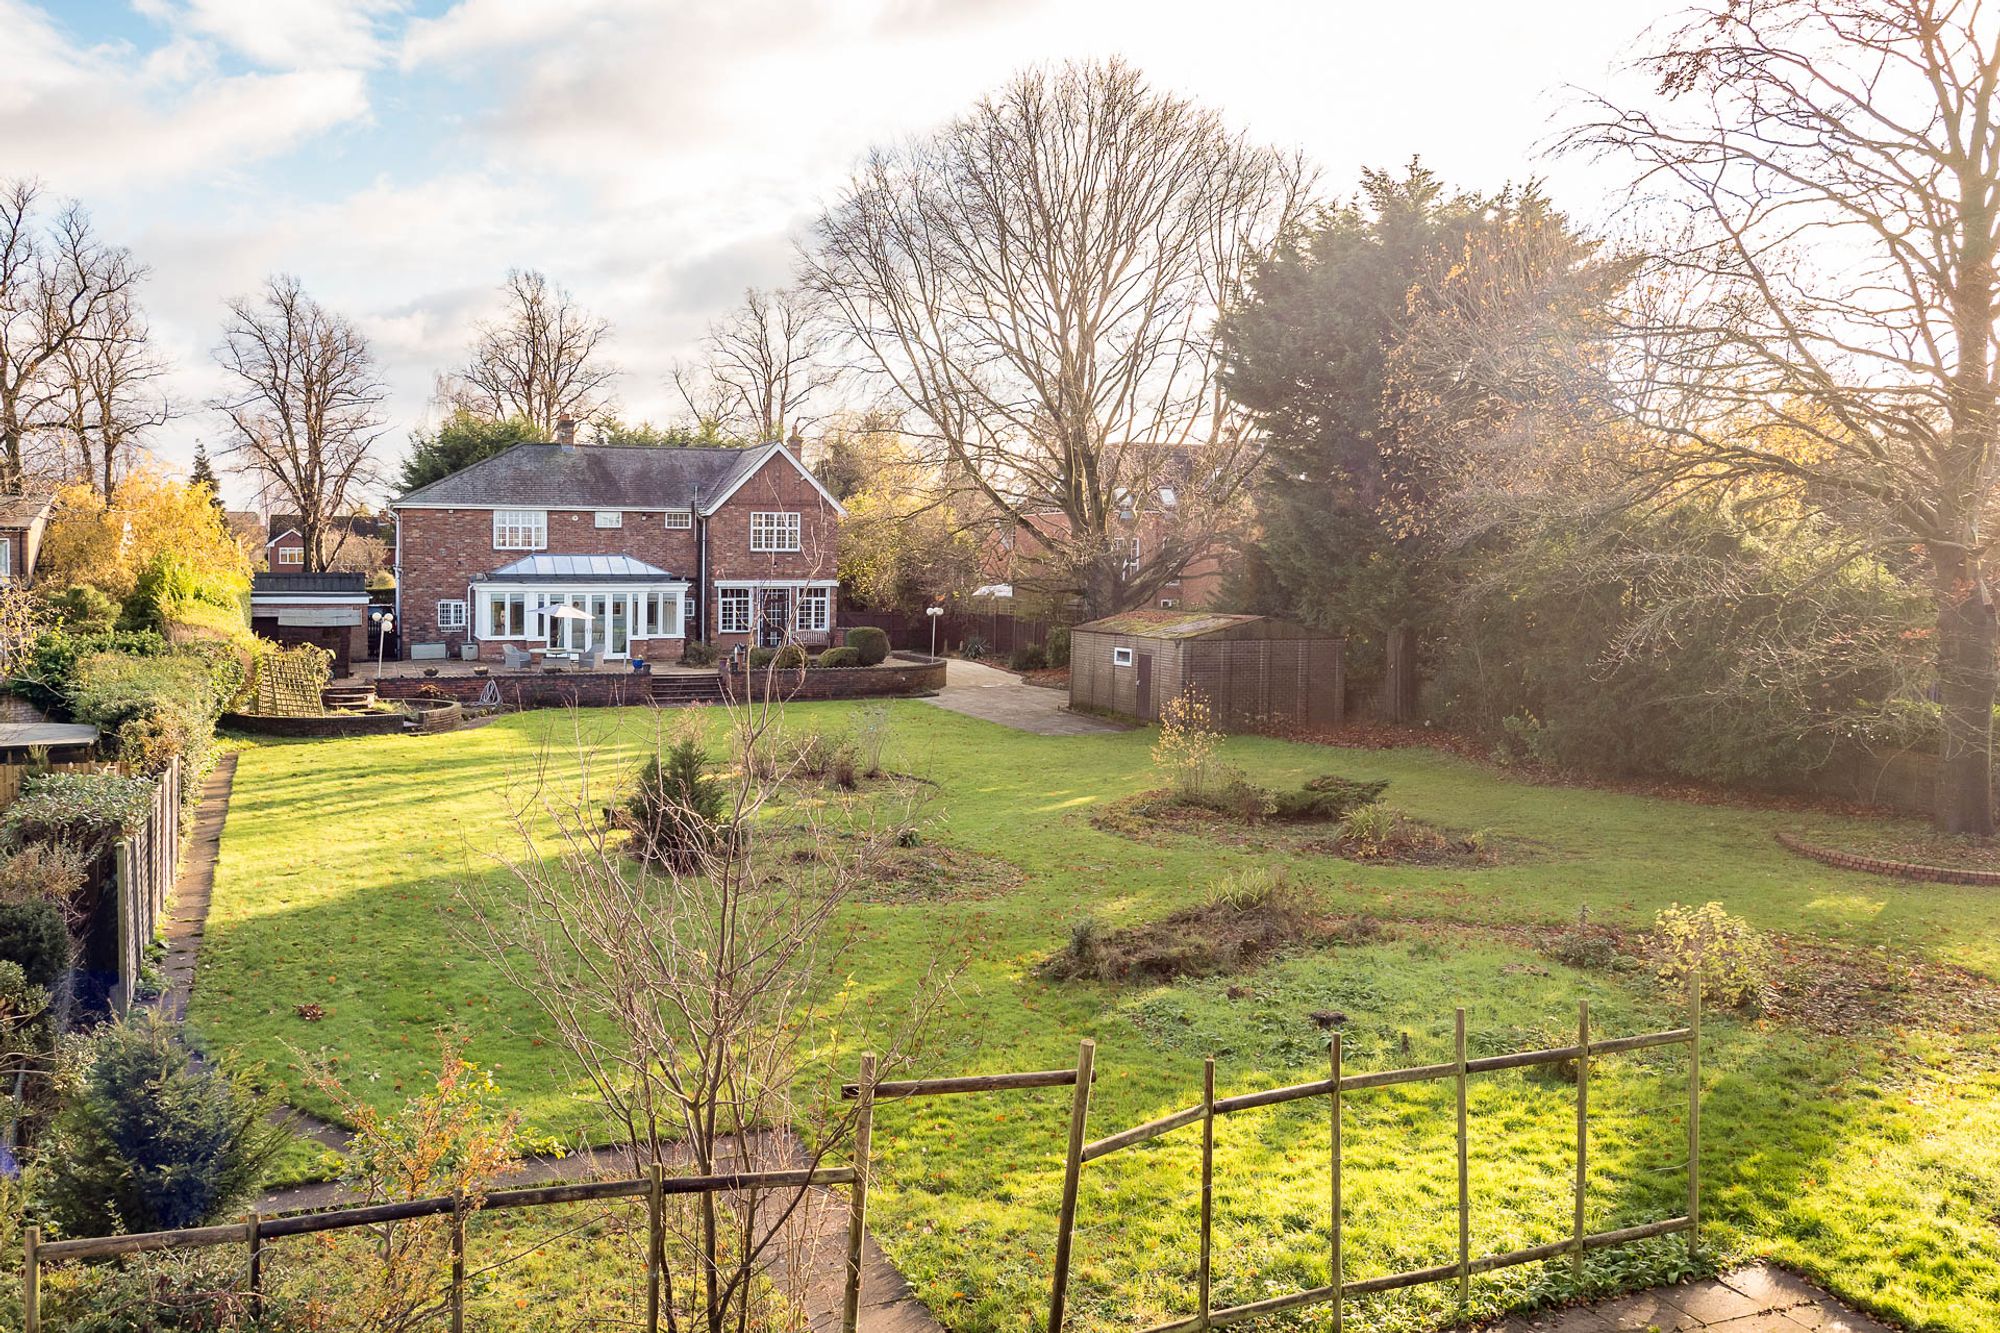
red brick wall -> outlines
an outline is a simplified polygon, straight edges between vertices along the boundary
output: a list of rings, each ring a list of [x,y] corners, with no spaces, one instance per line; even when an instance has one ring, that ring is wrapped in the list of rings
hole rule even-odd
[[[407,509],[399,512],[401,526],[400,569],[401,632],[406,656],[410,644],[444,642],[454,658],[469,632],[441,632],[436,625],[437,602],[443,599],[467,599],[469,616],[477,614],[467,589],[473,578],[530,554],[624,554],[662,568],[693,583],[698,575],[699,555],[696,529],[666,530],[662,511],[625,512],[621,529],[597,529],[592,510],[548,510],[548,545],[543,552],[497,551],[492,546],[492,510]],[[715,615],[714,578],[760,578],[832,579],[837,566],[838,514],[789,463],[774,457],[746,482],[709,522],[710,559],[707,624],[713,630]],[[749,514],[757,509],[801,512],[801,552],[753,555],[749,549]],[[483,650],[491,660],[500,660],[500,645],[488,643]],[[726,646],[747,639],[745,635],[713,636]],[[634,651],[645,656],[644,641],[634,640]]]

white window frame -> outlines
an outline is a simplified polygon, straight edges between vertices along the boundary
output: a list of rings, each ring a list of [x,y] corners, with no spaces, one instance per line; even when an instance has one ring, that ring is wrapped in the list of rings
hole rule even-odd
[[[9,536],[0,536],[0,579],[11,579],[13,572],[12,568],[13,560],[13,539]]]
[[[717,589],[717,632],[749,634],[752,624],[754,598],[750,586]],[[733,606],[740,598],[740,607]]]
[[[781,553],[801,551],[802,525],[800,511],[752,511],[750,515],[749,548],[752,553]]]
[[[529,638],[529,617],[531,609],[531,595],[523,591],[500,590],[480,592],[481,612],[479,620],[482,627],[481,638],[488,640],[525,640]],[[500,629],[494,629],[495,609],[502,610]]]
[[[304,562],[304,551],[303,546],[297,547],[279,547],[276,552],[278,565],[295,565],[302,566]]]
[[[693,526],[693,515],[691,510],[684,509],[666,510],[663,516],[663,527],[668,530],[691,530]]]
[[[682,595],[681,602],[681,621],[680,632],[682,638],[691,637],[694,631],[697,611],[697,600],[691,591]]]
[[[1179,598],[1164,597],[1159,599],[1158,603],[1159,609],[1178,609],[1179,605]]]
[[[467,602],[463,599],[440,599],[437,604],[437,626],[440,632],[449,631],[465,631],[468,627]]]
[[[622,528],[623,522],[623,512],[618,510],[605,510],[601,509],[595,511],[594,520],[596,529],[613,529]]]
[[[799,588],[794,602],[796,627],[801,632],[822,632],[830,630],[831,623],[832,589],[828,587],[808,587]]]
[[[498,550],[513,550],[536,551],[546,549],[548,536],[547,511],[534,509],[498,509],[493,512],[493,549]]]
[[[1112,666],[1117,667],[1128,667],[1134,665],[1134,650],[1129,647],[1114,647],[1112,651]]]

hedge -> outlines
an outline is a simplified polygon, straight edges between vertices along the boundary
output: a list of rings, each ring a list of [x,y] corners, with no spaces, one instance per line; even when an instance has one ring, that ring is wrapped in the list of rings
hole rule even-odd
[[[156,784],[150,777],[109,773],[53,772],[25,778],[22,793],[0,821],[0,837],[16,848],[31,842],[65,842],[91,850],[143,826],[150,811]]]

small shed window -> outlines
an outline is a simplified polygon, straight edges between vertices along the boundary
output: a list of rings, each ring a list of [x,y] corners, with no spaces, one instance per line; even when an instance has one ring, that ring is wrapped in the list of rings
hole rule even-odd
[[[1112,654],[1113,666],[1132,666],[1134,659],[1134,650],[1129,647],[1115,647]]]

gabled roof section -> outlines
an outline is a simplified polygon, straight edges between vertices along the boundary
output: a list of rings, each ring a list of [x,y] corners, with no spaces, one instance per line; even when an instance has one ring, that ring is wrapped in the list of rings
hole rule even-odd
[[[46,516],[53,504],[54,493],[35,493],[13,496],[0,496],[0,528],[21,529],[30,527],[35,521]]]
[[[831,495],[809,469],[781,443],[774,441],[759,449],[740,451],[750,456],[714,493],[703,509],[704,516],[713,514],[775,455],[790,464],[837,514],[845,516],[845,507]]]
[[[618,445],[564,445],[534,443],[518,445],[391,501],[391,509],[467,507],[675,509],[704,507],[707,497],[723,492],[761,461],[762,451],[731,448]]]

